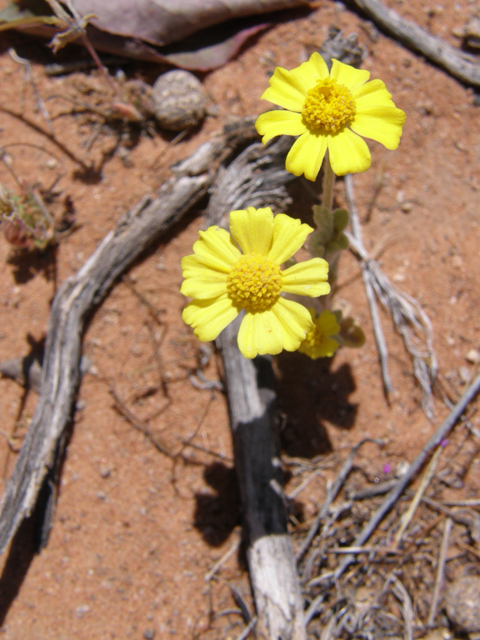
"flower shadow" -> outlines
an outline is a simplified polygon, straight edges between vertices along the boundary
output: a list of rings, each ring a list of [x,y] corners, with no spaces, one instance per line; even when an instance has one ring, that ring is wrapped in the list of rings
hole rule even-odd
[[[277,407],[285,422],[281,432],[282,450],[290,456],[310,458],[331,452],[332,446],[325,425],[325,421],[342,429],[351,429],[354,424],[358,406],[348,401],[348,397],[356,388],[351,369],[347,363],[332,372],[331,365],[334,358],[324,358],[314,361],[299,353],[284,352],[276,359],[277,369]]]
[[[220,462],[215,462],[204,469],[204,479],[213,491],[205,490],[195,494],[196,505],[194,515],[194,526],[202,535],[207,544],[214,547],[221,546],[228,538],[235,527],[241,523],[240,502],[237,479],[235,469]]]

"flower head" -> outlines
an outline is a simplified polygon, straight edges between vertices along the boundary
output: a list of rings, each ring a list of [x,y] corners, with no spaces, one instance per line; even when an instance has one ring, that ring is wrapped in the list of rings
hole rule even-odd
[[[307,355],[314,360],[323,357],[330,357],[334,354],[340,343],[330,337],[339,333],[340,327],[334,314],[328,310],[323,311],[320,316],[316,316],[314,309],[309,309],[313,323],[313,326],[301,344],[298,350]]]
[[[318,257],[282,270],[280,265],[295,254],[313,230],[310,226],[281,213],[274,217],[270,208],[256,209],[248,206],[247,210],[237,210],[230,213],[230,233],[217,226],[211,226],[205,232],[199,231],[200,238],[193,246],[194,254],[181,259],[184,280],[180,292],[194,299],[184,308],[182,319],[194,329],[195,335],[202,341],[212,341],[244,308],[245,312],[238,335],[239,349],[245,357],[252,358],[259,354],[279,354],[282,350],[295,351],[313,326],[310,314],[304,306],[280,296],[282,292],[314,297],[326,294],[330,291],[327,262]]]
[[[259,116],[256,122],[256,128],[264,143],[279,134],[299,136],[288,153],[286,161],[286,169],[297,176],[304,174],[307,179],[314,181],[318,174],[327,149],[333,172],[338,175],[365,171],[371,166],[371,156],[367,145],[361,136],[378,141],[389,149],[397,149],[406,117],[403,111],[396,108],[382,80],[369,81],[370,71],[356,69],[334,59],[330,73],[324,59],[315,51],[308,61],[290,71],[277,66],[270,80],[270,86],[261,97],[285,109],[266,112]]]

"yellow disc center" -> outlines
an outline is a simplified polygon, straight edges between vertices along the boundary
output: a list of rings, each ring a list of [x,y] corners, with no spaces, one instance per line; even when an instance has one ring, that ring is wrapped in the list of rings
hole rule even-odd
[[[279,265],[267,257],[252,253],[241,257],[232,267],[227,277],[227,291],[235,306],[242,307],[251,312],[259,312],[269,310],[278,299],[282,289],[282,275]]]
[[[323,128],[330,133],[335,133],[352,121],[356,113],[356,106],[355,101],[350,91],[345,85],[339,84],[333,79],[327,77],[326,79],[319,81],[315,87],[308,91],[302,111],[302,115],[310,129],[319,129]]]

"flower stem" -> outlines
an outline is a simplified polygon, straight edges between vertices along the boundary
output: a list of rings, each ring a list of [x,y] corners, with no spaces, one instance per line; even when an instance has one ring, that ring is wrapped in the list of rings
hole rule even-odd
[[[328,150],[327,151],[324,160],[324,173],[322,189],[322,206],[326,207],[330,211],[332,210],[333,200],[333,193],[335,181],[335,175],[330,164]]]

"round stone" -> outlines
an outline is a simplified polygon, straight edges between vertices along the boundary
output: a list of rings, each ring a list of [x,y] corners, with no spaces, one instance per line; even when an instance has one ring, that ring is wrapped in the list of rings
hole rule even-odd
[[[453,624],[462,631],[469,633],[480,632],[480,576],[467,576],[459,579],[450,584],[447,591],[445,600],[447,613],[448,617]]]
[[[154,84],[152,90],[152,95],[155,115],[161,127],[173,131],[180,131],[194,127],[202,121],[205,115],[207,100],[206,92],[197,77],[185,70],[174,70],[161,75]]]

